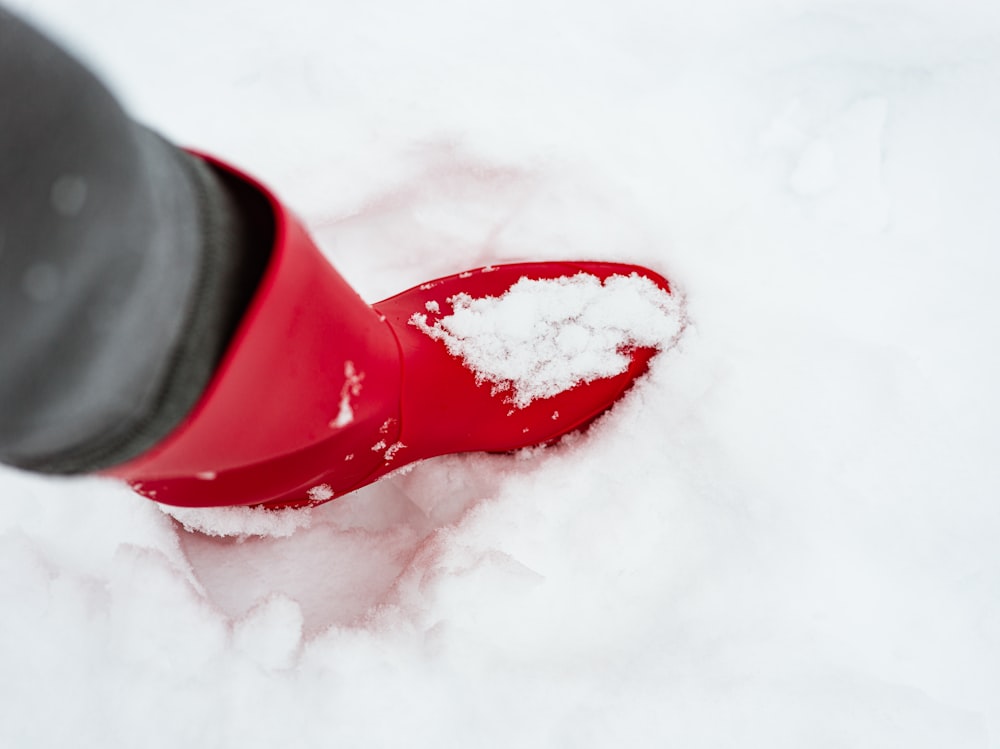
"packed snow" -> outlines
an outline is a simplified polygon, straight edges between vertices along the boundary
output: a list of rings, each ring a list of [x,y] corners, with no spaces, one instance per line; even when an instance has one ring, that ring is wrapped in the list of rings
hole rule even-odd
[[[1000,5],[982,0],[750,0],[574,2],[311,2],[15,0],[18,6],[92,62],[137,117],[180,143],[216,153],[268,181],[302,217],[332,261],[365,298],[376,301],[430,279],[493,263],[548,259],[604,259],[650,266],[684,291],[690,323],[676,346],[592,429],[553,448],[434,459],[285,522],[238,513],[226,537],[210,535],[218,520],[176,519],[116,483],[98,478],[51,479],[0,469],[0,747],[730,747],[962,749],[1000,747],[1000,355],[995,324],[1000,317]]]
[[[177,521],[188,531],[201,533],[211,536],[244,538],[255,536],[276,538],[289,536],[301,528],[308,527],[312,519],[310,508],[293,511],[270,511],[259,507],[229,506],[206,508],[192,508],[161,505],[162,510]],[[329,485],[321,484],[308,490],[307,494],[311,500],[321,502],[331,499],[334,493]]]
[[[614,275],[603,281],[595,275],[582,273],[553,279],[522,278],[500,296],[474,297],[462,292],[449,299],[453,312],[429,322],[427,314],[415,313],[409,322],[434,340],[438,340],[474,374],[480,383],[491,383],[494,393],[510,393],[509,401],[520,409],[539,399],[550,398],[577,385],[625,373],[629,365],[631,352],[638,348],[668,349],[675,345],[686,322],[678,300],[647,277]]]

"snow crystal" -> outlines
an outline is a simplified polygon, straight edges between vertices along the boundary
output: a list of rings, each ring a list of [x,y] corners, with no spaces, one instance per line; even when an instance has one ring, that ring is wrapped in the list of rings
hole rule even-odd
[[[387,448],[383,456],[384,460],[388,462],[393,460],[398,452],[407,446],[401,442],[397,441]]]
[[[461,358],[481,382],[491,382],[495,392],[510,391],[511,402],[521,409],[537,399],[551,397],[581,383],[611,377],[627,371],[630,350],[639,347],[669,348],[683,330],[684,316],[679,301],[647,278],[635,274],[611,276],[603,282],[592,274],[580,273],[574,276],[539,280],[522,278],[500,297],[474,298],[463,292],[449,299],[454,312],[431,323],[425,314],[415,313],[409,322],[435,340],[443,341],[450,353]]]
[[[330,485],[324,483],[310,488],[307,492],[308,497],[313,501],[322,502],[333,498],[334,492]]]

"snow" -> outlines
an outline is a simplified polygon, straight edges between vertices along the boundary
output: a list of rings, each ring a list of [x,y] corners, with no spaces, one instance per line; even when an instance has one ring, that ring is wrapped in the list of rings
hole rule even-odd
[[[261,508],[238,506],[206,508],[190,508],[161,505],[162,511],[177,521],[188,531],[215,536],[245,538],[251,536],[258,536],[275,538],[290,536],[297,530],[311,525],[312,517],[309,508],[298,511],[268,511]],[[332,499],[334,492],[328,484],[320,484],[308,489],[307,494],[310,499],[319,502]]]
[[[329,422],[330,428],[339,429],[347,426],[354,421],[354,412],[351,403],[352,399],[358,397],[361,393],[365,374],[357,372],[353,361],[347,360],[344,367],[344,376],[345,380],[340,393],[340,399],[337,417]]]
[[[690,324],[679,343],[605,419],[555,448],[440,458],[308,512],[309,521],[282,534],[216,537],[187,529],[154,504],[103,478],[48,479],[0,469],[0,745],[7,747],[669,746],[673,747],[1000,747],[1000,422],[998,321],[1000,156],[1000,7],[980,0],[757,0],[461,3],[450,0],[363,3],[19,0],[14,2],[91,60],[138,117],[180,142],[220,154],[269,182],[304,218],[329,256],[366,299],[377,300],[430,279],[491,263],[538,259],[604,259],[649,265],[684,290]]]
[[[625,373],[630,361],[630,351],[644,347],[666,350],[676,344],[686,322],[679,301],[646,277],[614,275],[604,280],[586,273],[552,279],[521,279],[500,296],[476,298],[462,292],[449,299],[453,312],[430,323],[426,314],[416,312],[409,322],[434,340],[442,341],[450,353],[461,360],[480,383],[492,383],[494,394],[510,392],[509,399],[516,408],[524,408],[534,401],[554,396],[580,384]]]

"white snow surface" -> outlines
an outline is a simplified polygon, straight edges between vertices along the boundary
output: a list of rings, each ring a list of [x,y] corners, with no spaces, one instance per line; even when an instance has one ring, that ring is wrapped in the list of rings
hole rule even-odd
[[[205,508],[190,508],[161,505],[162,510],[181,524],[187,531],[203,533],[212,536],[245,538],[252,536],[276,538],[290,536],[296,531],[311,524],[311,509],[272,511],[257,507],[237,506],[225,506]],[[334,494],[328,485],[320,484],[307,490],[307,496],[314,501],[329,500]]]
[[[549,398],[584,383],[625,373],[630,361],[630,352],[643,347],[666,350],[675,345],[685,322],[679,301],[648,278],[637,275],[613,275],[603,281],[595,275],[583,273],[551,279],[522,278],[500,296],[475,297],[462,292],[449,299],[453,312],[428,323],[428,315],[415,312],[409,322],[434,340],[438,340],[472,372],[480,383],[492,383],[494,394],[509,392],[508,398],[515,407],[522,408],[539,399]]]
[[[1000,354],[995,327],[1000,316],[1000,5],[982,0],[750,0],[575,2],[308,2],[15,0],[20,7],[92,62],[135,115],[178,142],[219,154],[269,182],[304,219],[331,260],[368,300],[381,299],[423,281],[491,263],[544,259],[605,259],[649,265],[683,291],[691,324],[675,349],[590,431],[551,449],[439,458],[310,511],[309,522],[283,537],[217,537],[189,529],[123,487],[102,478],[50,479],[0,469],[0,747],[790,747],[1000,748]]]

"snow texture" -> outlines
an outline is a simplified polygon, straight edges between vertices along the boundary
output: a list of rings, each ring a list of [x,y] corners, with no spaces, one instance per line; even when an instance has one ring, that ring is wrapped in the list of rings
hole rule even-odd
[[[311,518],[309,509],[274,511],[250,507],[187,508],[166,505],[158,505],[162,511],[179,522],[186,530],[214,536],[239,537],[259,536],[277,538],[289,536],[299,529],[310,526]],[[322,484],[310,489],[308,493],[310,499],[317,501],[329,500],[334,494],[328,485]]]
[[[344,376],[345,380],[341,390],[338,414],[330,423],[330,427],[338,429],[348,426],[354,419],[354,412],[351,400],[361,395],[364,377],[364,373],[358,372],[352,360],[346,360],[344,367]]]
[[[478,381],[493,383],[493,393],[511,391],[510,401],[520,409],[539,399],[550,398],[579,384],[624,373],[630,362],[629,352],[641,347],[664,349],[674,346],[682,330],[683,314],[675,298],[645,277],[614,275],[604,281],[584,272],[574,276],[549,280],[522,278],[500,297],[474,298],[463,292],[449,299],[454,311],[430,324],[426,314],[415,313],[409,322],[435,340],[442,341],[451,354],[462,359],[464,365],[475,373]]]
[[[370,301],[464,269],[511,261],[602,259],[648,265],[683,289],[691,322],[676,349],[653,359],[648,376],[586,433],[550,449],[436,459],[310,511],[308,523],[276,538],[239,530],[234,538],[192,531],[115,482],[94,478],[52,479],[0,468],[0,747],[484,747],[659,747],[988,749],[1000,747],[1000,354],[996,330],[1000,312],[1000,5],[982,0],[678,0],[318,3],[313,0],[94,3],[14,0],[95,66],[134,114],[175,141],[221,155],[264,179],[302,216],[344,276]],[[31,290],[44,300],[52,285],[40,270]]]

